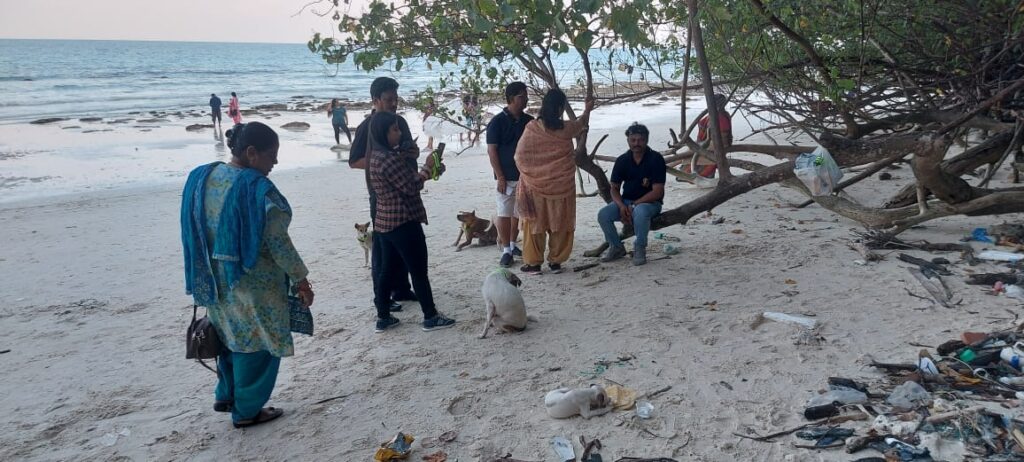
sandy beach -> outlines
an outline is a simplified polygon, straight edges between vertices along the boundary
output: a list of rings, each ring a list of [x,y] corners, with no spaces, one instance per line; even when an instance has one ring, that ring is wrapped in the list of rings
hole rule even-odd
[[[954,262],[949,282],[961,304],[949,310],[907,293],[926,294],[895,255],[867,265],[846,245],[858,225],[817,207],[794,208],[804,197],[775,185],[746,194],[685,225],[662,229],[663,238],[652,238],[648,265],[634,268],[627,259],[579,272],[524,277],[523,292],[532,321],[525,332],[477,339],[485,315],[479,286],[500,257],[492,246],[454,252],[458,210],[471,210],[488,217],[494,209],[490,168],[481,146],[445,158],[449,173],[425,188],[430,274],[439,310],[459,321],[453,330],[421,333],[418,305],[407,305],[396,331],[374,335],[370,276],[352,226],[369,220],[363,172],[349,169],[334,151],[328,119],[321,113],[286,113],[273,119],[273,128],[293,120],[311,123],[310,131],[282,133],[281,166],[270,176],[295,209],[290,234],[309,269],[316,293],[314,337],[296,336],[296,356],[284,360],[271,404],[286,409],[280,421],[246,430],[233,430],[228,417],[211,410],[214,374],[184,358],[183,334],[191,314],[191,298],[184,293],[179,225],[180,189],[189,168],[224,156],[211,130],[185,133],[185,124],[209,122],[198,117],[162,122],[159,129],[85,133],[59,125],[0,125],[6,144],[47,155],[70,178],[39,180],[41,190],[24,189],[31,180],[10,185],[15,197],[0,202],[5,244],[0,251],[0,352],[0,391],[0,460],[371,460],[375,447],[402,431],[416,436],[411,461],[442,449],[450,460],[488,462],[507,453],[525,461],[555,461],[549,440],[560,435],[578,443],[579,436],[601,439],[604,461],[626,457],[667,457],[689,461],[850,461],[846,453],[794,448],[790,437],[766,444],[732,436],[752,429],[761,435],[803,423],[802,405],[834,375],[871,383],[883,377],[868,361],[909,362],[916,358],[916,343],[935,346],[968,330],[987,331],[1008,327],[1020,311],[1020,302],[962,283],[967,273],[1000,271],[991,263],[970,267],[954,253],[907,252],[925,259],[940,255]],[[588,419],[553,420],[543,410],[544,393],[561,386],[576,386],[620,384],[644,394],[672,387],[650,398],[654,417],[642,421],[630,410]],[[645,101],[595,111],[590,144],[609,132],[601,154],[618,155],[626,149],[622,132],[634,119],[650,124],[654,149],[662,148],[679,119],[675,101]],[[1023,218],[1009,217],[957,217],[930,222],[901,236],[906,240],[955,242],[975,228]],[[603,241],[595,217],[602,201],[594,197],[579,199],[575,250],[568,266],[597,262],[582,255]],[[61,150],[99,140],[129,152],[105,164],[68,159]],[[869,181],[849,191],[858,200],[880,200],[913,177],[908,167],[891,171],[896,181]],[[821,326],[813,335],[779,322],[753,323],[764,310],[813,317]],[[0,159],[7,177],[45,177],[26,155]],[[671,180],[666,189],[666,210],[698,196],[703,190]],[[138,162],[129,180],[95,182],[82,171],[117,175]],[[131,148],[141,146],[143,153],[166,157],[166,162],[139,162]],[[660,260],[666,242],[680,247],[682,252]],[[458,435],[450,443],[435,440],[447,431]],[[406,113],[416,133],[420,117]]]

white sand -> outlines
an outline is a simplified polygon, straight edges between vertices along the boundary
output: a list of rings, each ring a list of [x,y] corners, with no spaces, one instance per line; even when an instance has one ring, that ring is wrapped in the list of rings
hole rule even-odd
[[[0,360],[0,460],[369,460],[376,446],[400,430],[417,436],[412,461],[440,448],[454,461],[484,461],[508,453],[522,460],[556,460],[547,442],[554,436],[579,437],[602,439],[604,461],[624,457],[673,457],[679,460],[849,460],[845,452],[793,449],[791,436],[763,444],[730,435],[751,428],[762,434],[801,423],[802,404],[833,375],[872,381],[881,375],[865,365],[866,355],[892,362],[911,361],[917,349],[907,342],[936,345],[965,331],[1001,328],[1020,311],[1017,302],[962,283],[966,271],[994,271],[996,266],[955,264],[948,282],[963,303],[955,309],[940,308],[906,293],[926,294],[893,254],[882,263],[860,267],[845,242],[856,225],[813,206],[799,211],[788,206],[803,197],[774,185],[741,197],[714,210],[726,223],[714,226],[706,216],[662,232],[681,239],[682,253],[635,268],[625,260],[579,273],[523,277],[529,314],[539,319],[524,332],[477,339],[484,313],[478,286],[500,256],[493,247],[454,252],[457,210],[474,210],[486,216],[493,210],[492,182],[486,158],[478,148],[447,160],[449,173],[423,193],[431,224],[426,227],[435,299],[440,309],[460,322],[453,330],[421,333],[419,307],[410,303],[393,333],[374,334],[370,279],[352,225],[369,219],[361,173],[335,163],[273,172],[272,178],[295,208],[291,235],[309,267],[316,291],[316,336],[296,338],[296,356],[284,360],[271,404],[287,410],[280,421],[242,431],[231,428],[229,416],[211,411],[214,374],[184,359],[183,336],[192,300],[184,294],[178,220],[181,182],[0,204],[3,233],[0,328]],[[629,412],[557,421],[543,413],[543,395],[552,388],[615,381],[643,393],[673,387],[652,399],[655,418],[640,422]],[[946,243],[1004,218],[960,218],[940,220],[902,237]],[[581,254],[602,241],[594,219],[600,199],[579,199],[576,245],[569,267],[593,261]],[[766,310],[814,316],[822,326],[819,339],[800,335],[796,327],[770,322],[751,330],[756,314]],[[609,155],[625,150],[621,110],[597,111],[594,125],[613,133],[601,151]],[[670,182],[666,206],[673,207],[701,193],[691,186]],[[860,199],[895,190],[896,182],[872,183],[852,191]],[[421,443],[446,431],[458,432],[456,441],[426,450]],[[592,378],[595,361],[633,357]],[[653,147],[663,146],[671,119],[656,125]],[[662,256],[660,241],[652,239],[650,258]],[[909,180],[907,168],[893,174]]]

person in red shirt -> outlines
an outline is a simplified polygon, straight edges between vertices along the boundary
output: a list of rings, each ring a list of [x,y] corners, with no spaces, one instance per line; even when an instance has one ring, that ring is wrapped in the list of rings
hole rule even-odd
[[[732,145],[733,141],[732,129],[730,116],[726,109],[727,98],[721,94],[714,94],[714,103],[717,107],[718,111],[718,123],[722,136],[723,143],[726,148]],[[698,175],[707,178],[714,178],[717,167],[713,160],[699,155],[695,157],[695,165],[688,166],[684,171],[689,174],[695,170]],[[709,136],[710,124],[710,114],[705,114],[698,122],[698,127],[697,142],[706,149],[711,149],[711,144]]]

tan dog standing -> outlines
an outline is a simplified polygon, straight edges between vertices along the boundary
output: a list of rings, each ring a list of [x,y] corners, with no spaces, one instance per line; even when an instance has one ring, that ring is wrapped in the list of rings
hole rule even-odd
[[[476,217],[475,210],[470,212],[459,212],[456,219],[461,222],[459,234],[453,246],[457,246],[457,251],[460,251],[467,246],[471,245],[474,238],[479,239],[479,245],[495,245],[497,242],[497,229],[490,220],[488,220]],[[459,243],[465,234],[467,240],[461,244]]]
[[[494,327],[500,334],[515,331],[522,331],[526,326],[528,319],[522,294],[518,288],[523,283],[517,276],[507,269],[502,268],[494,271],[486,277],[482,286],[482,292],[485,303],[486,313],[485,325],[482,333],[479,338],[485,338],[490,327]]]
[[[599,385],[592,385],[588,388],[572,389],[566,387],[553,390],[545,395],[545,409],[550,417],[560,419],[572,417],[578,414],[587,419],[594,416],[602,415],[611,411],[613,406],[604,389]]]
[[[370,222],[363,224],[356,223],[355,227],[357,234],[357,240],[364,251],[364,267],[367,267],[369,263],[369,258],[372,247],[373,231],[369,230]]]

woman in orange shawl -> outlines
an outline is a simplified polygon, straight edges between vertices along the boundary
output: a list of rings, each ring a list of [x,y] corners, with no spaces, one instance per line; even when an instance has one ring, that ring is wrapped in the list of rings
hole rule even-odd
[[[537,118],[527,124],[515,151],[515,161],[520,173],[516,202],[523,236],[523,273],[540,275],[546,242],[550,246],[547,259],[552,273],[560,273],[564,262],[568,259],[572,251],[576,217],[575,188],[575,161],[573,139],[586,129],[593,106],[593,101],[588,99],[583,113],[577,120],[563,121],[562,116],[568,106],[566,95],[560,89],[550,89],[545,96]]]

